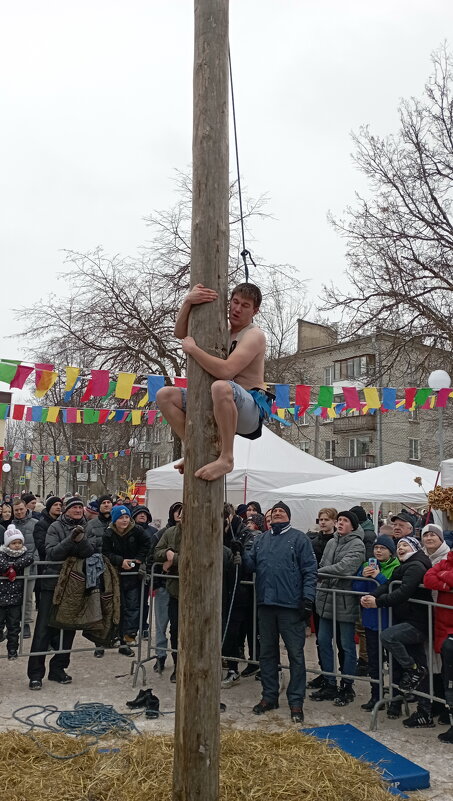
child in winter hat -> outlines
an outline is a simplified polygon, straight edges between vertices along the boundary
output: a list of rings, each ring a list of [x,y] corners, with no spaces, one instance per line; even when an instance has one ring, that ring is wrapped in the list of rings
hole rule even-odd
[[[17,653],[21,621],[22,604],[23,600],[24,584],[23,580],[17,580],[17,576],[23,575],[25,568],[30,566],[34,560],[32,553],[28,552],[24,545],[24,538],[22,533],[11,523],[4,533],[4,544],[0,546],[0,576],[4,577],[0,582],[0,626],[6,623],[7,633],[7,641],[8,659],[17,659]]]

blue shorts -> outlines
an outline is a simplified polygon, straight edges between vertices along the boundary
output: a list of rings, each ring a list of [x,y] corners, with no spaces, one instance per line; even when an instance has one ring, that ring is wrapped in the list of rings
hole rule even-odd
[[[238,415],[236,433],[240,435],[245,435],[253,433],[258,429],[260,421],[260,410],[253,397],[250,393],[234,381],[228,381],[233,391],[233,399],[237,409]],[[182,395],[182,410],[186,411],[186,400],[187,390],[184,388],[180,388]]]

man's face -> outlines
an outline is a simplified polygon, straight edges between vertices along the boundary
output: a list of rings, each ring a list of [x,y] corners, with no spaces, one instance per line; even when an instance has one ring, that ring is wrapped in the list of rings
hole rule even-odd
[[[340,535],[345,535],[352,532],[353,528],[351,521],[347,517],[340,516],[337,520],[337,530]]]
[[[112,506],[113,505],[111,500],[106,499],[102,501],[99,508],[100,512],[104,514],[108,514],[111,512]]]
[[[272,510],[271,515],[271,519],[272,523],[276,523],[289,522],[289,518],[287,513],[283,508],[277,507]]]
[[[19,520],[24,519],[27,513],[27,510],[25,504],[21,503],[16,506],[14,506],[14,516]]]
[[[241,328],[247,326],[252,322],[254,315],[258,312],[258,308],[255,308],[251,299],[247,299],[238,294],[234,294],[230,301],[229,318],[230,324],[235,328]]]
[[[413,528],[411,524],[407,521],[397,519],[392,523],[393,529],[393,536],[398,539],[405,536],[409,536],[413,535]]]
[[[141,512],[136,515],[135,516],[134,518],[137,523],[141,525],[146,525],[147,523],[147,517],[146,513],[142,512]]]
[[[66,512],[66,516],[73,520],[78,520],[82,519],[83,515],[84,508],[82,503],[71,506]]]
[[[36,499],[34,499],[32,500],[26,504],[26,508],[29,510],[33,512],[35,510],[36,504],[37,503]]]
[[[333,530],[335,526],[335,520],[331,518],[325,513],[321,513],[319,517],[319,527],[322,532],[329,532]]]
[[[60,501],[54,503],[51,507],[49,512],[52,517],[57,518],[61,513],[62,505]]]

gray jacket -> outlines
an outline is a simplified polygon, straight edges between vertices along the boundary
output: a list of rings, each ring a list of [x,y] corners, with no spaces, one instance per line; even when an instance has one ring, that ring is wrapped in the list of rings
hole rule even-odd
[[[327,588],[351,590],[351,580],[342,578],[342,576],[354,576],[357,572],[365,558],[365,546],[363,540],[363,532],[356,530],[343,536],[336,532],[325,548],[318,571],[319,583],[316,596],[316,610],[321,618],[333,619],[333,592],[326,592]],[[358,600],[359,596],[355,596],[342,593],[336,593],[336,620],[340,622],[353,622],[357,619],[359,606]]]
[[[50,525],[46,533],[45,546],[47,563],[44,567],[44,574],[57,576],[61,569],[62,564],[52,564],[56,562],[62,562],[69,557],[85,558],[91,556],[97,551],[96,542],[96,534],[85,531],[85,537],[79,542],[75,542],[72,538],[73,529],[77,526],[81,526],[86,530],[86,522],[84,518],[79,521],[72,520],[62,514],[57,520]],[[42,588],[46,590],[53,590],[56,584],[56,579],[43,579]]]
[[[101,515],[89,521],[86,525],[86,532],[88,537],[91,533],[95,533],[96,537],[97,550],[100,552],[102,551],[102,545],[103,537],[107,530],[107,529],[111,522],[111,518],[110,514],[106,516]]]
[[[32,515],[31,511],[28,510],[25,517],[20,520],[14,518],[12,522],[17,529],[21,532],[24,537],[24,544],[28,551],[38,558],[39,558],[37,553],[33,535],[34,529],[38,521]]]

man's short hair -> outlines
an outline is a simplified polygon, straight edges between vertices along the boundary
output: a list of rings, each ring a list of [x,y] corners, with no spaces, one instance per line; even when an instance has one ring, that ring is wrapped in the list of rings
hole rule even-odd
[[[22,505],[26,506],[25,501],[24,502],[23,498],[15,498],[13,501],[13,507],[18,507],[16,506]]]
[[[259,309],[261,305],[262,301],[262,294],[260,289],[256,285],[248,283],[242,283],[235,286],[231,294],[230,301],[234,295],[239,294],[245,299],[253,301],[254,308]]]
[[[329,518],[335,520],[337,519],[338,512],[335,508],[331,508],[327,507],[325,508],[321,508],[318,512],[318,518],[323,514],[327,516]]]

